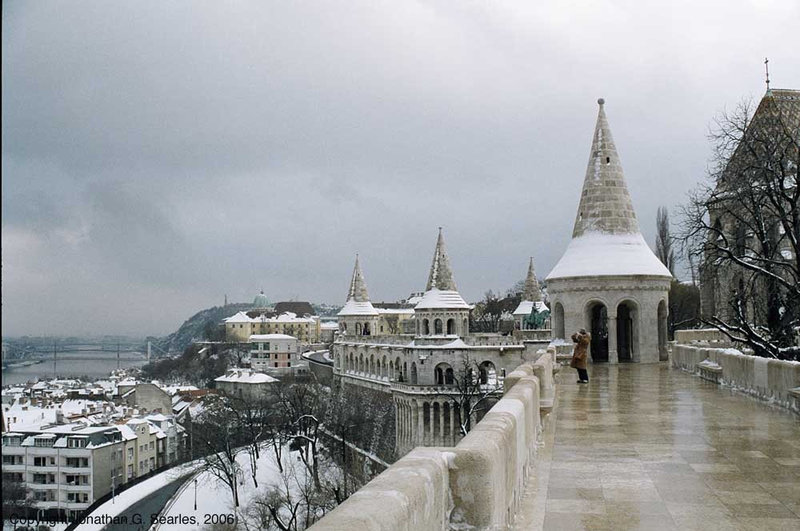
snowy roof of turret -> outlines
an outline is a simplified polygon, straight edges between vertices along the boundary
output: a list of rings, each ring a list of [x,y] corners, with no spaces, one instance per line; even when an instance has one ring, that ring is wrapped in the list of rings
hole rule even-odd
[[[620,162],[604,110],[604,101],[601,97],[598,101],[599,109],[590,156],[571,241],[562,257],[547,277],[548,280],[560,278],[592,276],[627,276],[632,275],[655,276],[671,278],[671,273],[658,259],[647,244],[641,234]]]
[[[365,315],[377,316],[378,313],[370,302],[365,281],[361,269],[358,255],[356,255],[356,259],[346,303],[337,315],[342,316]]]
[[[443,308],[448,309],[471,309],[470,305],[466,303],[457,290],[445,244],[441,227],[440,227],[425,293],[415,306],[415,310]]]
[[[549,310],[544,302],[540,301],[535,301],[523,300],[514,311],[513,315],[517,316],[524,315],[530,315],[534,307],[536,308],[536,312],[538,313]]]

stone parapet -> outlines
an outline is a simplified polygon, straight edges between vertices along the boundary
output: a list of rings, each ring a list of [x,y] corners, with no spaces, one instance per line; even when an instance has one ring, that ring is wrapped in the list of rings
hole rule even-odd
[[[701,345],[676,343],[673,347],[671,357],[672,367],[684,370],[718,383],[785,407],[800,413],[800,405],[793,394],[793,390],[800,387],[800,362],[770,359],[746,354],[731,348],[717,348]]]
[[[730,344],[730,339],[717,329],[691,329],[687,330],[675,330],[675,342],[679,344],[688,344],[701,342],[716,343],[725,343],[726,345]]]
[[[552,385],[553,352],[545,352],[536,362],[522,364],[505,378],[505,395],[495,405],[455,447],[416,448],[366,485],[312,527],[314,531],[406,530],[487,529],[504,529],[512,524],[538,451],[542,424],[541,410],[543,389]],[[540,384],[537,372],[541,374],[544,385]]]

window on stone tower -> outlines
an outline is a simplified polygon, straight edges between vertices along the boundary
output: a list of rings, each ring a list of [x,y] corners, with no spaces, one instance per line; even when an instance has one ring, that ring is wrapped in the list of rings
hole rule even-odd
[[[610,157],[606,157],[606,164],[610,164]]]

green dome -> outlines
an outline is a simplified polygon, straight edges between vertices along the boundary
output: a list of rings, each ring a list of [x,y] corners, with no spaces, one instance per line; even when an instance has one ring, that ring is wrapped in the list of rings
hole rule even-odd
[[[253,305],[256,308],[266,308],[269,306],[269,302],[262,289],[261,292],[254,298]]]

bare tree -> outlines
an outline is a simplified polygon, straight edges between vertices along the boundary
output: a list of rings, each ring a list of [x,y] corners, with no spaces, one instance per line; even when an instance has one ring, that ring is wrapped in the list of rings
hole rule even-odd
[[[444,383],[449,389],[440,393],[441,396],[449,400],[459,425],[460,434],[464,436],[471,431],[473,423],[477,422],[502,394],[502,384],[496,371],[492,368],[481,366],[467,356],[462,359],[461,366],[453,372],[452,379],[446,375]]]
[[[800,359],[796,336],[800,321],[800,198],[798,153],[800,149],[800,103],[783,102],[768,94],[754,114],[750,103],[741,103],[732,113],[723,113],[715,122],[711,132],[714,154],[709,181],[694,191],[683,212],[682,237],[690,257],[700,263],[700,278],[705,288],[716,284],[717,292],[713,302],[722,301],[701,319],[720,330],[733,340],[751,348],[758,355],[782,359]]]
[[[204,412],[197,417],[194,429],[195,444],[200,444],[205,454],[202,467],[225,484],[230,489],[235,508],[239,506],[238,478],[242,468],[237,461],[237,456],[247,448],[240,445],[240,434],[235,415],[226,397],[214,395],[208,395],[204,401]]]

